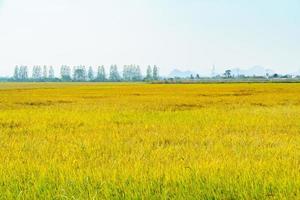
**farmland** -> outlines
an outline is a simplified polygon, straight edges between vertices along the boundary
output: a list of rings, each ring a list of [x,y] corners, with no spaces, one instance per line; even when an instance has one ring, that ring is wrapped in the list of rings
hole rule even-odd
[[[300,199],[300,83],[255,84],[184,84],[180,85],[108,83],[101,84],[91,83],[1,83],[0,88],[0,199]]]

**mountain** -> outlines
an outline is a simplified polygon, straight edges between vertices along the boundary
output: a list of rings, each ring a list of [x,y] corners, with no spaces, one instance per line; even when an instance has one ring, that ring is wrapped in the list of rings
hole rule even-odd
[[[242,69],[236,68],[232,69],[232,74],[236,76],[239,75],[254,76],[252,75],[259,76],[265,76],[266,74],[267,73],[271,75],[275,73],[273,70],[267,69],[263,67],[259,66],[254,66],[254,67],[247,69]]]
[[[176,69],[172,71],[171,71],[169,75],[167,76],[172,77],[178,77],[183,78],[190,77],[191,74],[195,74],[194,72],[190,71],[183,71]]]
[[[299,76],[300,74],[300,70],[297,71],[290,74],[294,76]]]

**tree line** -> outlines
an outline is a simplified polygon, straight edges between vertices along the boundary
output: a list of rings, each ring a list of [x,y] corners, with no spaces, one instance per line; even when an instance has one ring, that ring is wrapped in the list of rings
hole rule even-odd
[[[66,65],[62,65],[60,69],[60,76],[56,78],[54,68],[51,66],[33,66],[30,75],[29,71],[29,67],[25,66],[16,66],[14,70],[13,81],[35,81],[40,82],[47,81],[82,82],[104,82],[108,81],[112,82],[129,81],[127,82],[150,81],[155,81],[159,80],[159,70],[156,65],[152,66],[148,66],[146,71],[146,75],[144,77],[139,65],[125,65],[121,74],[119,71],[117,65],[111,65],[107,74],[104,65],[97,67],[96,71],[93,67],[77,66],[72,68]]]

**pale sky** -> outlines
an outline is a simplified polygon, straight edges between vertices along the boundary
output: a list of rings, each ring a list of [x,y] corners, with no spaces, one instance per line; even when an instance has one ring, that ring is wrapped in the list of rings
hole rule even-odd
[[[214,63],[218,71],[222,71],[227,68],[239,68],[243,69],[258,65],[284,72],[292,72],[300,70],[300,0],[294,0],[136,0],[0,0],[0,75],[11,75],[15,65],[52,65],[57,67],[63,64],[68,65],[104,65],[108,68],[109,64],[118,64],[120,70],[124,64],[140,64],[144,70],[147,64],[158,65],[162,74],[167,74],[173,69],[190,70],[203,74],[209,74]]]

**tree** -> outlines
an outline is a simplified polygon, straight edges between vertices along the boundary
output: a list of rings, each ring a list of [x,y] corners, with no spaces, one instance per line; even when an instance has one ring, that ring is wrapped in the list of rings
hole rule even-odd
[[[94,72],[92,67],[90,65],[88,72],[88,79],[89,81],[93,81],[94,79]]]
[[[109,77],[110,81],[120,81],[121,79],[121,78],[118,71],[117,66],[118,65],[112,65],[110,68],[110,73]]]
[[[270,76],[269,73],[266,73],[265,77],[266,77],[268,80]]]
[[[70,81],[72,80],[71,75],[71,68],[68,66],[63,66],[65,65],[61,66],[61,70],[60,74],[61,72],[61,77],[62,81]]]
[[[19,79],[22,80],[27,80],[28,78],[28,70],[27,66],[21,66],[19,69]]]
[[[159,74],[158,69],[156,65],[154,65],[153,70],[153,80],[159,80]]]
[[[79,67],[74,67],[74,74],[73,79],[76,81],[86,81],[86,70],[85,66],[77,66]]]
[[[47,79],[48,77],[48,73],[47,66],[44,66],[43,69],[43,79]]]
[[[126,81],[139,81],[143,78],[142,77],[141,71],[139,66],[133,65],[125,65],[123,71],[123,79]]]
[[[123,70],[123,80],[128,81],[132,80],[131,79],[130,74],[130,66],[124,65]]]
[[[153,74],[151,66],[149,65],[147,69],[146,76],[146,80],[152,80],[153,78]]]
[[[35,80],[41,80],[42,78],[42,68],[39,66],[34,66],[33,69],[32,74],[32,78]]]
[[[19,68],[20,67],[16,66],[14,72],[14,80],[19,80],[20,77],[18,76],[20,75]]]
[[[196,76],[196,79],[200,79],[200,77],[198,73]]]
[[[55,79],[55,75],[54,70],[52,66],[50,66],[48,75],[49,79]]]
[[[227,78],[231,78],[232,77],[231,72],[231,70],[226,70],[224,74],[225,77]]]
[[[105,81],[106,79],[106,75],[104,66],[99,66],[98,69],[97,76],[97,80],[100,81]]]
[[[135,68],[134,74],[134,78],[132,78],[136,81],[141,81],[143,77],[142,76],[141,70],[139,65],[138,64]]]

